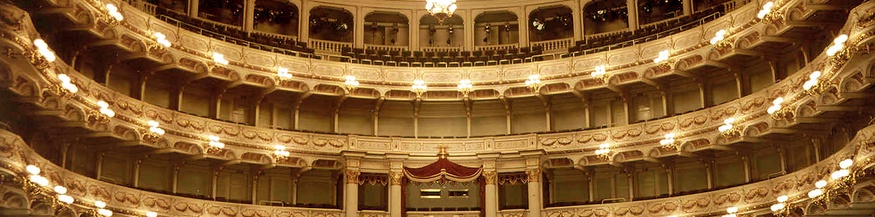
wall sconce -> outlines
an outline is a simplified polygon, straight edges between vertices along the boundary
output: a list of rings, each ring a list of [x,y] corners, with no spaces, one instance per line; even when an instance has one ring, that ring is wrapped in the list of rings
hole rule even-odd
[[[840,170],[834,171],[830,176],[832,180],[838,180],[846,177],[850,175],[850,171],[849,169],[853,164],[853,160],[851,159],[846,159],[842,161],[841,161],[839,165],[840,166]]]
[[[542,84],[540,78],[540,74],[532,74],[531,76],[530,74],[525,82],[525,85],[535,93],[538,93],[540,88],[542,87]]]
[[[781,195],[776,199],[778,203],[774,204],[771,207],[770,205],[770,210],[773,212],[778,212],[782,210],[786,207],[785,203],[789,198],[789,197],[785,195]]]
[[[736,120],[733,118],[728,118],[724,120],[724,124],[718,127],[718,131],[725,137],[730,137],[740,133],[738,129],[733,125]]]
[[[98,100],[96,103],[98,109],[96,112],[92,110],[88,112],[88,118],[97,122],[101,123],[105,123],[109,122],[111,118],[115,117],[115,113],[113,110],[109,109],[109,104],[106,102],[102,100]]]
[[[61,83],[59,87],[56,91],[59,95],[67,97],[71,96],[76,93],[77,93],[79,89],[76,85],[71,82],[71,78],[68,75],[64,74],[58,74],[57,77],[61,82]]]
[[[345,76],[345,81],[343,85],[344,88],[351,92],[352,91],[359,87],[359,81],[357,81],[356,77],[352,75],[349,75]]]
[[[834,56],[844,48],[844,44],[848,39],[848,35],[844,34],[840,35],[834,39],[834,44],[827,48],[826,53],[829,56]]]
[[[156,141],[162,136],[165,134],[165,130],[159,127],[159,122],[152,120],[151,120],[146,123],[149,127],[148,131],[144,132],[143,135],[143,139],[147,141],[155,142]]]
[[[606,66],[604,65],[598,65],[600,66],[596,66],[593,73],[591,73],[591,76],[598,79],[603,83],[607,84],[610,77],[607,73],[606,70]]]
[[[37,49],[38,53],[47,61],[50,63],[54,62],[56,60],[56,56],[54,52],[50,50],[46,42],[42,39],[34,39],[33,43]]]
[[[725,217],[736,217],[736,214],[739,210],[739,208],[733,206],[726,209],[726,211],[728,214],[722,216]]]
[[[156,43],[154,43],[149,46],[149,50],[152,51],[165,51],[165,49],[171,47],[172,43],[168,40],[166,39],[166,35],[160,32],[154,32],[152,36]]]
[[[96,213],[99,215],[106,217],[110,217],[114,214],[113,213],[111,210],[105,209],[106,205],[106,203],[102,201],[98,200],[94,202],[95,207],[97,207],[98,208]]]
[[[774,6],[774,2],[770,1],[764,4],[762,8],[757,14],[757,18],[762,19],[766,18],[766,17],[772,10]]]
[[[225,144],[221,142],[219,137],[214,135],[209,135],[208,137],[209,143],[208,141],[207,153],[216,153],[218,152],[225,147]]]
[[[808,195],[809,198],[813,199],[818,197],[824,194],[825,193],[823,189],[828,184],[826,180],[819,180],[821,181],[817,181],[815,184],[816,189],[809,191],[807,195]]]
[[[293,75],[289,73],[289,69],[284,67],[278,67],[277,72],[277,79],[278,81],[283,80],[287,80],[293,78]]]
[[[122,14],[118,11],[118,7],[113,4],[109,3],[105,5],[105,8],[110,16],[116,20],[114,21],[122,21],[124,18]]]
[[[669,50],[663,50],[658,53],[658,57],[653,60],[655,64],[660,64],[669,60],[670,54]]]
[[[290,152],[286,150],[286,146],[277,144],[279,145],[275,145],[274,155],[276,159],[276,161],[279,161],[287,158],[290,156]]]
[[[611,145],[610,143],[603,143],[599,145],[599,149],[595,151],[595,154],[601,159],[605,160],[609,160],[611,156],[612,150],[610,149]]]
[[[225,59],[223,54],[217,52],[213,52],[212,57],[213,61],[218,64],[223,65],[229,65],[229,61]]]
[[[774,100],[773,101],[773,105],[771,106],[767,109],[767,113],[771,115],[775,120],[779,120],[787,117],[791,115],[791,114],[790,110],[784,107],[783,108],[784,99],[783,97],[779,97]]]
[[[803,84],[803,90],[807,93],[811,95],[817,94],[821,91],[822,87],[821,83],[819,79],[822,75],[822,71],[814,71],[809,75],[809,79],[805,82]]]
[[[421,95],[427,91],[427,86],[423,80],[419,79],[415,79],[413,82],[413,85],[411,85],[411,91],[415,93],[416,93],[418,99]]]
[[[470,79],[464,79],[460,80],[458,85],[457,86],[458,91],[462,93],[464,95],[462,96],[467,98],[469,93],[473,91],[473,85]]]
[[[660,140],[659,142],[661,146],[665,148],[674,149],[678,148],[679,142],[675,140],[675,133],[668,133],[664,135],[664,139]]]
[[[147,217],[156,217],[159,215],[155,212],[149,211],[150,212],[146,212],[145,215]]]
[[[722,29],[716,32],[715,31],[715,35],[710,41],[710,45],[714,45],[718,48],[726,48],[731,46],[731,44],[728,40],[724,40],[728,30]]]

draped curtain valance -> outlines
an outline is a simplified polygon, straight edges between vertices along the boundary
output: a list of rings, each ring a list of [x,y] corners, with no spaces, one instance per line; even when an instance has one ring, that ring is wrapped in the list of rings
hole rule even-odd
[[[462,166],[452,162],[442,157],[435,162],[426,166],[418,168],[414,168],[404,167],[403,173],[410,181],[421,182],[430,182],[438,180],[448,180],[458,182],[466,182],[475,181],[481,174],[483,170],[482,166],[480,167],[474,168]]]

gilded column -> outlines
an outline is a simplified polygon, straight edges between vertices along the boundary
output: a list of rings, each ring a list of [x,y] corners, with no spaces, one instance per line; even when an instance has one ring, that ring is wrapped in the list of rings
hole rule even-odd
[[[529,212],[527,216],[530,217],[540,217],[542,207],[541,184],[540,180],[541,176],[541,172],[540,168],[538,168],[525,170],[528,178],[528,210]]]
[[[629,29],[635,31],[638,27],[638,13],[637,0],[627,0],[627,7],[628,13],[627,11],[628,23]]]
[[[497,188],[496,187],[497,172],[493,171],[484,171],[483,174],[485,181],[485,203],[484,208],[486,217],[496,217],[498,212]]]
[[[139,183],[140,169],[143,159],[141,158],[140,158],[135,161],[135,164],[133,168],[132,177],[132,186],[135,188],[139,187]]]
[[[191,17],[197,18],[198,16],[199,4],[200,0],[188,0],[188,16]]]
[[[345,206],[345,212],[347,217],[357,216],[358,208],[358,180],[361,173],[359,169],[347,169],[345,174],[346,176],[346,183]]]
[[[243,30],[247,32],[252,32],[254,28],[254,17],[256,0],[246,0],[244,3],[244,17],[242,27],[243,25]]]
[[[390,200],[389,207],[390,217],[402,217],[402,209],[401,205],[402,197],[402,187],[401,189],[403,174],[401,171],[391,171],[389,175],[390,175]]]
[[[693,12],[694,7],[695,7],[692,0],[684,0],[682,1],[683,5],[683,15],[687,16],[692,14]]]

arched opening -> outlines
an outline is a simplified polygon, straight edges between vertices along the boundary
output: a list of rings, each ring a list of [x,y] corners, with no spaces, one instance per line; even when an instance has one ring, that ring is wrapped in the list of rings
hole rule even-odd
[[[455,13],[452,17],[447,18],[441,23],[433,15],[425,15],[420,18],[420,25],[419,30],[421,47],[462,47],[464,44],[464,37],[465,33],[463,25],[463,21],[462,17]]]
[[[519,29],[518,16],[512,12],[508,11],[488,11],[478,15],[475,19],[474,42],[476,46],[503,45],[508,44],[519,44]]]
[[[569,38],[573,37],[573,27],[572,10],[565,6],[557,5],[555,6],[547,6],[536,9],[529,14],[529,19],[527,25],[531,25],[529,29],[529,40],[532,42]]]
[[[365,28],[364,43],[374,45],[403,46],[409,45],[409,31],[408,18],[402,14],[397,12],[373,12],[365,15]]]
[[[279,34],[289,36],[298,36],[299,10],[297,6],[288,1],[270,0],[257,0],[254,13],[254,29],[261,32]]]
[[[611,1],[603,0],[601,1],[595,1],[588,3],[584,6],[584,34],[587,35],[624,30],[628,28],[628,16],[627,18],[628,10],[625,1]]]
[[[353,14],[345,9],[321,6],[315,8],[310,11],[309,24],[309,38],[313,39],[326,40],[341,42],[353,42],[354,39],[353,34],[354,31]]]
[[[243,0],[200,0],[198,11],[198,17],[204,19],[237,26],[242,26],[243,20],[243,16],[244,4]]]

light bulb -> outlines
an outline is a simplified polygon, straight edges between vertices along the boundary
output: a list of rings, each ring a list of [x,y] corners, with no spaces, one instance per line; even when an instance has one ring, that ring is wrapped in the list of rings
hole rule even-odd
[[[726,209],[726,212],[730,214],[734,214],[734,213],[738,212],[739,208],[737,207],[733,207],[735,206],[731,207],[730,207]]]
[[[845,169],[849,168],[853,164],[853,160],[851,159],[845,159],[839,163],[840,167],[840,168]]]
[[[731,124],[735,122],[736,121],[735,118],[728,118],[724,120],[724,124],[730,125]]]
[[[30,181],[40,186],[44,186],[42,187],[48,186],[49,182],[50,181],[46,178],[42,176],[38,175],[30,175],[29,178]]]
[[[96,102],[97,106],[101,108],[108,108],[109,106],[110,105],[106,102],[102,100],[100,100]]]
[[[60,194],[66,194],[67,190],[68,189],[62,186],[55,186],[53,190],[57,193]]]
[[[150,211],[145,213],[146,217],[157,217],[158,215],[156,212],[152,212]]]
[[[777,196],[777,201],[780,203],[786,202],[789,198],[787,195],[782,195],[778,197]]]
[[[823,188],[827,185],[827,181],[825,180],[820,180],[815,183],[815,187],[819,189],[822,188]]]
[[[60,201],[67,204],[72,204],[74,202],[74,198],[68,195],[64,195],[62,194],[57,196],[59,201]]]
[[[823,194],[823,190],[821,189],[815,189],[808,192],[808,197],[811,198],[815,198]]]
[[[46,42],[42,39],[35,39],[33,43],[39,50],[48,49],[48,46]]]
[[[159,127],[159,122],[158,122],[154,120],[151,120],[147,122],[148,126],[153,127]]]
[[[101,208],[101,209],[106,207],[106,203],[102,201],[98,200],[94,202],[94,205],[99,208]]]
[[[780,210],[784,209],[785,205],[786,204],[780,203],[776,203],[778,204],[774,204],[769,208],[774,212],[776,212]]]
[[[25,168],[28,173],[32,175],[38,175],[41,171],[42,170],[38,167],[34,165],[27,165],[26,168]]]
[[[101,216],[109,217],[113,215],[113,212],[109,210],[105,209],[102,209],[102,208],[98,210],[98,214],[103,215]]]
[[[783,97],[779,97],[774,100],[773,101],[773,105],[779,105],[783,103],[784,102],[784,98]]]
[[[839,35],[836,39],[835,37],[834,43],[837,44],[842,44],[848,40],[848,35],[844,34]]]

